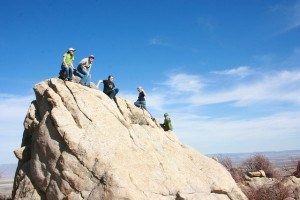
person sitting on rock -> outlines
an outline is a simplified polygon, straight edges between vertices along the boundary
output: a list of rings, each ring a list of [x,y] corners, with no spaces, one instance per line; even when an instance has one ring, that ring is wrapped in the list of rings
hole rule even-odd
[[[164,123],[162,124],[160,124],[162,128],[166,131],[173,130],[173,128],[171,122],[171,118],[170,120],[169,115],[170,114],[166,113],[164,115]]]
[[[141,108],[145,108],[143,109],[147,110],[151,117],[151,119],[153,119],[152,115],[150,113],[147,109],[146,104],[145,96],[147,96],[146,92],[144,90],[140,85],[137,89],[139,93],[139,95],[137,101],[135,102],[134,103],[135,106]]]
[[[114,76],[110,75],[108,76],[108,80],[99,80],[97,86],[98,88],[101,82],[102,84],[102,81],[104,85],[103,92],[110,97],[110,98],[115,100],[115,98],[116,94],[120,91],[119,90],[118,88],[115,88],[115,85],[113,81],[113,77]]]
[[[66,80],[71,81],[72,81],[73,75],[73,70],[75,69],[73,65],[73,62],[75,58],[74,56],[74,52],[77,51],[73,48],[69,48],[67,52],[63,55],[63,59],[61,67],[62,70],[65,74],[64,78],[63,78],[66,82]]]
[[[92,64],[94,60],[94,55],[91,55],[87,58],[85,58],[81,60],[77,68],[78,71],[82,77],[81,81],[79,83],[86,86],[90,87],[91,76],[90,71]]]

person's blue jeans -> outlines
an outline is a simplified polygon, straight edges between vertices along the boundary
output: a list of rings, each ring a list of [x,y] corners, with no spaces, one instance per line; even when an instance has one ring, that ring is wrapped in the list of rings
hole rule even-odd
[[[143,107],[146,111],[147,110],[146,105],[146,101],[142,101],[136,100],[138,101],[134,102],[135,106],[141,108]]]
[[[66,66],[62,65],[61,68],[62,70],[66,72],[66,77],[67,79],[71,79],[72,81],[73,75],[73,70],[72,66]]]
[[[153,118],[151,114],[148,110],[146,106],[146,101],[142,101],[136,100],[138,101],[134,102],[134,104],[136,107],[143,108],[147,111],[148,111],[149,115],[150,113],[151,118]]]
[[[114,99],[116,95],[119,91],[119,90],[120,89],[116,88],[110,91],[105,93],[106,94],[112,99]]]
[[[80,83],[86,85],[86,86],[90,86],[91,76],[91,75],[88,70],[87,71],[84,67],[78,66],[77,68],[78,72],[82,75],[82,79],[81,79]]]

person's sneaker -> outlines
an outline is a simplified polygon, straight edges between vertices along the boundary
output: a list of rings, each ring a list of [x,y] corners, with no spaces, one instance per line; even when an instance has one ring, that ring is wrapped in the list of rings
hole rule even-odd
[[[67,80],[72,82],[72,79],[71,78],[67,78],[69,79]]]

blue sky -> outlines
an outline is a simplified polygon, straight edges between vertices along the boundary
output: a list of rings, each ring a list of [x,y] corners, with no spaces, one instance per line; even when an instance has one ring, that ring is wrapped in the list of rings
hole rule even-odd
[[[136,87],[142,85],[148,94],[147,103],[152,114],[161,121],[164,112],[169,112],[176,133],[182,142],[191,146],[204,154],[215,153],[263,151],[273,151],[299,149],[300,115],[300,0],[281,1],[271,0],[231,0],[227,1],[211,0],[162,0],[96,1],[32,0],[27,1],[15,0],[2,2],[0,9],[0,65],[3,69],[0,88],[0,163],[17,163],[12,151],[20,146],[23,129],[23,121],[30,103],[35,97],[32,89],[35,84],[49,78],[56,77],[60,68],[62,56],[69,47],[76,48],[74,64],[94,53],[95,59],[92,71],[92,81],[105,78],[110,74],[114,74],[116,86],[121,90],[119,96],[135,101],[137,97]]]

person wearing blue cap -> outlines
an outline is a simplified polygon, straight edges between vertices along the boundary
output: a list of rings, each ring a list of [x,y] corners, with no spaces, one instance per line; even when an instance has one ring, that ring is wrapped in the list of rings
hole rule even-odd
[[[169,115],[170,114],[166,113],[164,115],[164,123],[162,124],[160,124],[162,128],[166,131],[167,131],[171,130],[172,132],[173,128],[171,122],[171,118],[170,120]]]

